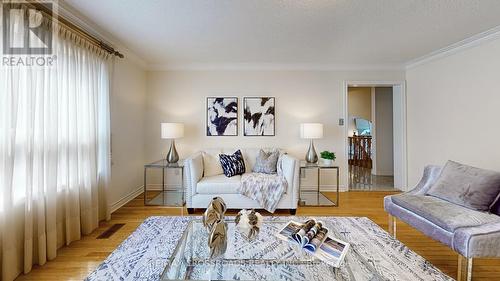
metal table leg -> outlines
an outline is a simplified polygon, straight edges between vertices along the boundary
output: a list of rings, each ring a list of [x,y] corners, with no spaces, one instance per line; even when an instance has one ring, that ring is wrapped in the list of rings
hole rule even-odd
[[[164,182],[165,178],[165,167],[162,167],[162,192],[166,191],[165,190],[165,180]]]
[[[339,204],[339,167],[337,167],[336,170],[337,174],[336,172],[336,205],[338,208]]]
[[[181,203],[183,207],[185,204],[185,199],[184,182],[184,167],[183,167],[179,170],[181,170],[181,185],[182,199],[182,203]]]
[[[144,187],[143,185],[144,191],[143,195],[144,197],[144,205],[147,205],[146,192],[147,194],[147,167],[144,167]]]
[[[321,171],[320,167],[317,167],[317,178],[318,176],[317,181],[317,202],[319,206],[320,198],[320,171]]]

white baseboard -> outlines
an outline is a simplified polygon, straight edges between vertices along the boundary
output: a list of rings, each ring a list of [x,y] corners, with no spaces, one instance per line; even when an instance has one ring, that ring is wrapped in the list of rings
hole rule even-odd
[[[161,184],[148,184],[148,191],[156,191],[163,190],[163,188]],[[167,185],[164,186],[171,189],[180,189],[178,188],[182,185],[180,184],[169,184]]]
[[[373,175],[380,176],[394,176],[394,172],[392,171],[379,171],[375,174]]]
[[[116,202],[110,205],[108,205],[108,210],[109,208],[111,214],[129,202],[142,193],[143,193],[143,185],[141,185],[128,194],[123,197]]]

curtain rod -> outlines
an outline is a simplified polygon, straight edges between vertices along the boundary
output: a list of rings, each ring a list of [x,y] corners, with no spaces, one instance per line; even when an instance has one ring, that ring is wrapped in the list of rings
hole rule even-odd
[[[105,43],[101,39],[97,38],[81,28],[57,14],[56,14],[42,3],[38,2],[29,1],[30,5],[46,14],[52,21],[56,21],[82,36],[93,44],[106,51],[107,52],[120,58],[124,58],[124,55],[117,50],[116,50],[111,46]]]

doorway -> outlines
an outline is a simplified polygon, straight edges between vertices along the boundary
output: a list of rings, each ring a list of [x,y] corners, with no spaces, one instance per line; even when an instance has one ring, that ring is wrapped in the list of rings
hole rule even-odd
[[[386,191],[406,189],[406,160],[405,103],[404,82],[345,82],[345,127],[346,155],[348,171],[347,176],[348,189],[353,191],[364,190]]]

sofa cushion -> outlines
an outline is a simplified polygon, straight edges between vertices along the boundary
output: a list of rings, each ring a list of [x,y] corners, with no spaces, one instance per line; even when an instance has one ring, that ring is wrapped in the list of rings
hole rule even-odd
[[[221,152],[221,150],[207,150],[202,152],[203,162],[203,173],[205,177],[207,177],[224,174],[223,173],[222,167],[219,160],[219,155]]]
[[[241,175],[234,176],[229,178],[222,174],[223,175],[219,175],[208,177],[204,177],[197,183],[196,187],[197,193],[204,194],[233,194],[238,193],[237,190],[241,184]]]
[[[466,208],[446,201],[432,196],[403,194],[391,196],[393,202],[398,205],[428,220],[442,228],[450,232],[454,232],[457,228],[466,227],[477,226],[493,222],[500,222],[500,216],[484,212],[477,211]]]
[[[435,184],[428,190],[427,194],[465,207],[480,211],[488,211],[496,198],[500,191],[500,173],[498,172],[477,168],[451,161],[448,161],[441,173]]]
[[[253,171],[253,168],[256,162],[256,159],[261,149],[259,148],[246,148],[241,150],[242,152],[245,163],[245,165],[248,172]]]
[[[224,154],[220,154],[219,157],[220,162],[224,173],[226,177],[231,177],[245,173],[246,170],[245,165],[242,154],[240,150],[237,150],[234,154],[230,155]]]
[[[276,150],[269,152],[265,152],[262,148],[259,152],[258,156],[256,158],[256,162],[252,170],[253,172],[258,173],[273,174],[277,173],[277,164],[279,156],[279,152],[280,151]]]
[[[273,147],[269,147],[255,148],[251,147],[249,148],[239,148],[242,153],[245,164],[246,170],[248,172],[252,171],[256,161],[256,159],[261,149],[267,152],[276,150],[280,151],[280,154],[283,154],[287,152],[279,148]],[[219,151],[219,155],[220,153],[227,154],[231,154],[235,152],[238,148],[220,148]],[[213,150],[215,149],[210,149]]]

